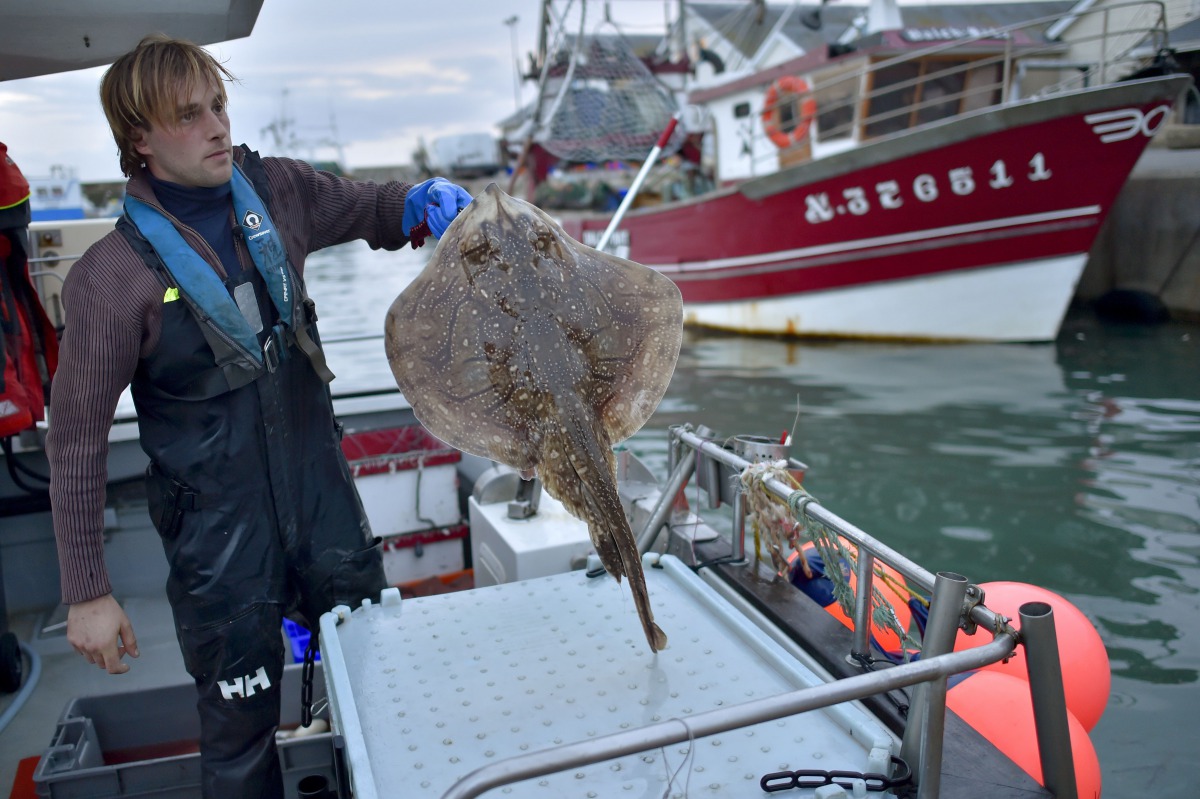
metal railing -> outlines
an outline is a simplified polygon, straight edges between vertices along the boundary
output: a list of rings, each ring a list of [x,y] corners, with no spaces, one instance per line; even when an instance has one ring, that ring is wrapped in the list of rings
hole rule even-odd
[[[1052,608],[1042,602],[1022,605],[1020,631],[984,605],[981,591],[963,576],[947,572],[932,573],[812,500],[803,503],[801,512],[858,547],[857,608],[869,603],[876,559],[895,569],[916,587],[931,594],[930,611],[923,638],[921,658],[881,671],[871,671],[777,696],[511,758],[479,768],[451,786],[442,799],[471,799],[493,788],[552,773],[876,695],[900,688],[916,687],[901,745],[901,758],[910,765],[920,799],[935,799],[939,795],[948,677],[1009,658],[1019,643],[1025,647],[1044,785],[1060,799],[1076,799],[1077,791]],[[709,431],[684,426],[671,428],[669,476],[637,539],[640,551],[647,552],[669,519],[675,498],[695,475],[706,490],[713,508],[729,500],[734,506],[733,555],[745,562],[744,526],[737,524],[742,511],[741,480],[731,479],[751,462],[709,438]],[[973,632],[977,624],[994,633],[991,643],[958,652],[952,651],[958,628]],[[853,651],[866,651],[869,623],[856,612]],[[766,478],[764,487],[785,502],[796,490],[777,479]]]
[[[1044,16],[885,59],[865,63],[862,68],[823,80],[818,73],[813,90],[819,101],[815,141],[826,142],[854,136],[864,141],[876,137],[869,132],[881,124],[907,117],[906,129],[934,119],[920,119],[921,112],[942,106],[962,108],[969,102],[972,110],[1004,106],[1025,98],[1040,97],[1108,83],[1145,66],[1169,45],[1164,3],[1159,0],[1137,0],[1130,2],[1098,6],[1063,15]],[[1061,72],[1057,79],[1022,94],[1022,84],[1032,70]],[[911,64],[918,65],[918,75],[882,85],[877,81],[882,72]],[[962,89],[927,99],[921,90],[927,85],[961,80]],[[895,108],[870,113],[873,102],[888,95],[903,96],[906,91],[913,97]],[[775,147],[754,148],[759,158],[775,158]],[[822,128],[819,120],[837,118],[840,110],[845,121]],[[995,41],[1004,41],[1003,51],[993,53]],[[755,136],[765,143],[766,133],[759,127]],[[1069,29],[1083,27],[1083,31],[1068,37]],[[774,109],[764,105],[758,112],[765,115]],[[967,80],[972,74],[982,80],[978,83]],[[937,118],[951,117],[960,112],[953,111]],[[1088,31],[1088,21],[1094,22],[1095,31]],[[947,62],[944,67],[930,69],[939,62]],[[1122,24],[1113,24],[1114,16],[1121,18]]]

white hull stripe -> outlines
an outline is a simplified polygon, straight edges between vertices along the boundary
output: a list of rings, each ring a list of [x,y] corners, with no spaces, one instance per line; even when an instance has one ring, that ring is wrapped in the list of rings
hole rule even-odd
[[[890,257],[976,244],[987,241],[996,241],[1011,237],[1037,235],[1072,229],[1095,224],[1095,220],[1079,219],[1061,223],[1054,223],[986,233],[982,232],[950,238],[944,237],[913,241],[876,249],[869,255],[873,258]],[[760,265],[722,272],[717,274],[712,270],[697,272],[671,273],[672,279],[678,283],[709,281],[736,281],[750,275],[767,274],[819,267],[862,260],[864,256],[861,252],[844,251],[817,258]],[[669,272],[666,268],[655,267],[664,272]],[[918,275],[905,275],[901,278],[914,277]],[[939,269],[932,272],[954,271]]]
[[[1032,214],[890,235],[747,256],[669,264],[646,263],[663,273],[711,271],[750,265],[763,265],[777,262],[921,241],[933,238],[960,235],[1040,223],[1094,216],[1100,214],[1100,205],[1087,206],[1037,214]]]

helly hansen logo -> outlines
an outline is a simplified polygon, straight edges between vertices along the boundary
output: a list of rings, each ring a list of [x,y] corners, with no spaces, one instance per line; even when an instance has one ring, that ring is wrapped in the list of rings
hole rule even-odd
[[[259,689],[266,690],[272,686],[264,667],[259,667],[255,675],[249,675],[229,681],[219,680],[217,684],[220,688],[224,699],[231,700],[236,696],[242,698],[248,698],[254,695]]]

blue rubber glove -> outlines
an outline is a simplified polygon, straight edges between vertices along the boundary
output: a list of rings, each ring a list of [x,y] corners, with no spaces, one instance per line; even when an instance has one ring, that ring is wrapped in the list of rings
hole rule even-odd
[[[430,235],[440,238],[460,211],[471,202],[472,197],[466,190],[441,177],[434,177],[410,188],[407,192],[402,223],[402,229],[405,235],[410,238],[414,248],[422,245],[426,236]]]

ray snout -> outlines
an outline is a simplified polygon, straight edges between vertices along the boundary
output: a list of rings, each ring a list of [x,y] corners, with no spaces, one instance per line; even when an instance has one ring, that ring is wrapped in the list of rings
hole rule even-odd
[[[473,200],[464,213],[470,213],[480,222],[487,220],[497,220],[504,216],[513,216],[512,210],[513,200],[493,182],[487,185]]]

